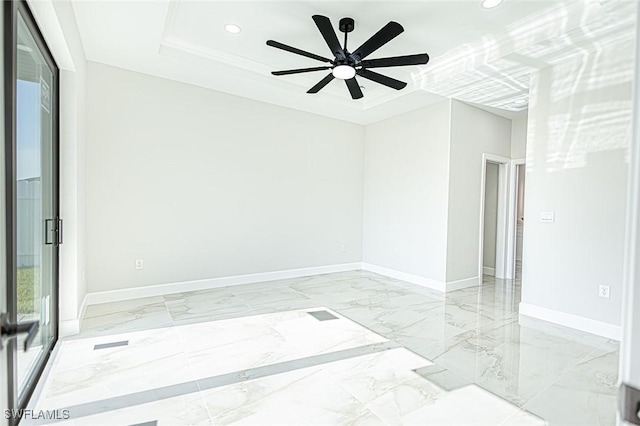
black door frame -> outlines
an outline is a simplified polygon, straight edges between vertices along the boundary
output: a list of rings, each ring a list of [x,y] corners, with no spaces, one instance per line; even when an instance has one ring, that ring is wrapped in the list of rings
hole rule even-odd
[[[59,204],[60,191],[59,184],[60,180],[59,117],[59,69],[25,0],[3,1],[4,13],[3,31],[4,65],[5,138],[6,185],[5,190],[6,201],[7,301],[8,319],[12,322],[17,322],[17,213],[16,198],[17,194],[16,153],[16,103],[17,81],[17,21],[20,14],[52,72],[53,82],[51,89],[53,127],[52,131],[53,145],[53,208],[54,220],[60,217]],[[45,367],[51,353],[58,339],[59,317],[59,249],[56,238],[53,247],[53,287],[51,303],[52,307],[51,320],[53,324],[53,338],[49,347],[43,348],[45,354],[27,384],[21,399],[19,393],[16,368],[17,362],[17,346],[14,338],[8,343],[8,353],[9,401],[12,409],[21,409],[25,408]],[[16,424],[20,419],[12,419],[9,424]]]

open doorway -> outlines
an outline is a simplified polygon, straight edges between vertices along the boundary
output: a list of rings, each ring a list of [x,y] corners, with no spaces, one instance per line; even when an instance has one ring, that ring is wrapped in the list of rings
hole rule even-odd
[[[510,175],[509,206],[508,229],[508,243],[506,253],[506,271],[505,278],[510,279],[522,279],[523,240],[525,220],[524,212],[525,194],[525,180],[526,172],[525,159],[511,160]]]
[[[485,177],[485,196],[483,250],[483,275],[495,276],[496,258],[497,226],[498,222],[498,202],[499,180],[499,164],[490,162],[486,164]]]
[[[507,229],[509,205],[508,198],[510,159],[489,154],[483,154],[483,161],[481,187],[481,202],[479,254],[479,277],[492,276],[498,278],[506,278],[507,270],[506,256],[508,244],[508,234]]]

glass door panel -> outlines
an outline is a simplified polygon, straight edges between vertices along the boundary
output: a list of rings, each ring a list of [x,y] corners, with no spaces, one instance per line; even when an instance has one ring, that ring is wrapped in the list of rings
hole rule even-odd
[[[24,407],[33,390],[57,337],[57,271],[59,223],[58,219],[57,108],[57,69],[31,14],[25,2],[17,2],[11,10],[14,14],[13,51],[12,58],[14,75],[10,77],[13,81],[13,144],[14,149],[13,168],[13,227],[12,256],[13,282],[12,286],[13,320],[22,323],[37,321],[39,325],[38,333],[27,351],[23,351],[25,335],[20,336],[13,346],[12,363],[13,399],[17,407]]]

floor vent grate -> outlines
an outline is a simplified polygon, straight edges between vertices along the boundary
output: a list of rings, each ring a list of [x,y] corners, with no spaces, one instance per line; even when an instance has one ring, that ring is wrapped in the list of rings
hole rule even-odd
[[[318,320],[319,321],[324,321],[337,319],[339,318],[325,310],[320,311],[308,312],[308,314],[312,316]]]
[[[100,344],[98,344],[94,346],[94,350],[104,349],[109,348],[123,346],[127,346],[129,342],[127,340],[123,341],[120,341],[108,343]]]

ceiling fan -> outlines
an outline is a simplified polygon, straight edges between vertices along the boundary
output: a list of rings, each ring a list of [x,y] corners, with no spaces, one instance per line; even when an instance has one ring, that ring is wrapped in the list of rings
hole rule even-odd
[[[329,74],[306,92],[312,94],[317,93],[335,78],[344,80],[353,99],[359,99],[363,97],[362,91],[355,77],[357,75],[375,82],[397,90],[403,89],[408,84],[399,80],[368,70],[373,68],[391,67],[426,64],[430,60],[427,53],[411,55],[365,60],[365,58],[403,32],[404,28],[399,23],[391,21],[387,24],[353,52],[349,52],[347,48],[347,35],[355,29],[355,21],[351,18],[342,18],[339,22],[339,30],[344,33],[344,45],[341,46],[329,18],[319,15],[313,15],[313,19],[335,59],[331,59],[298,49],[273,40],[267,40],[267,45],[316,60],[330,64],[325,66],[319,67],[296,69],[272,72],[272,74],[278,76],[326,70],[332,70]]]

